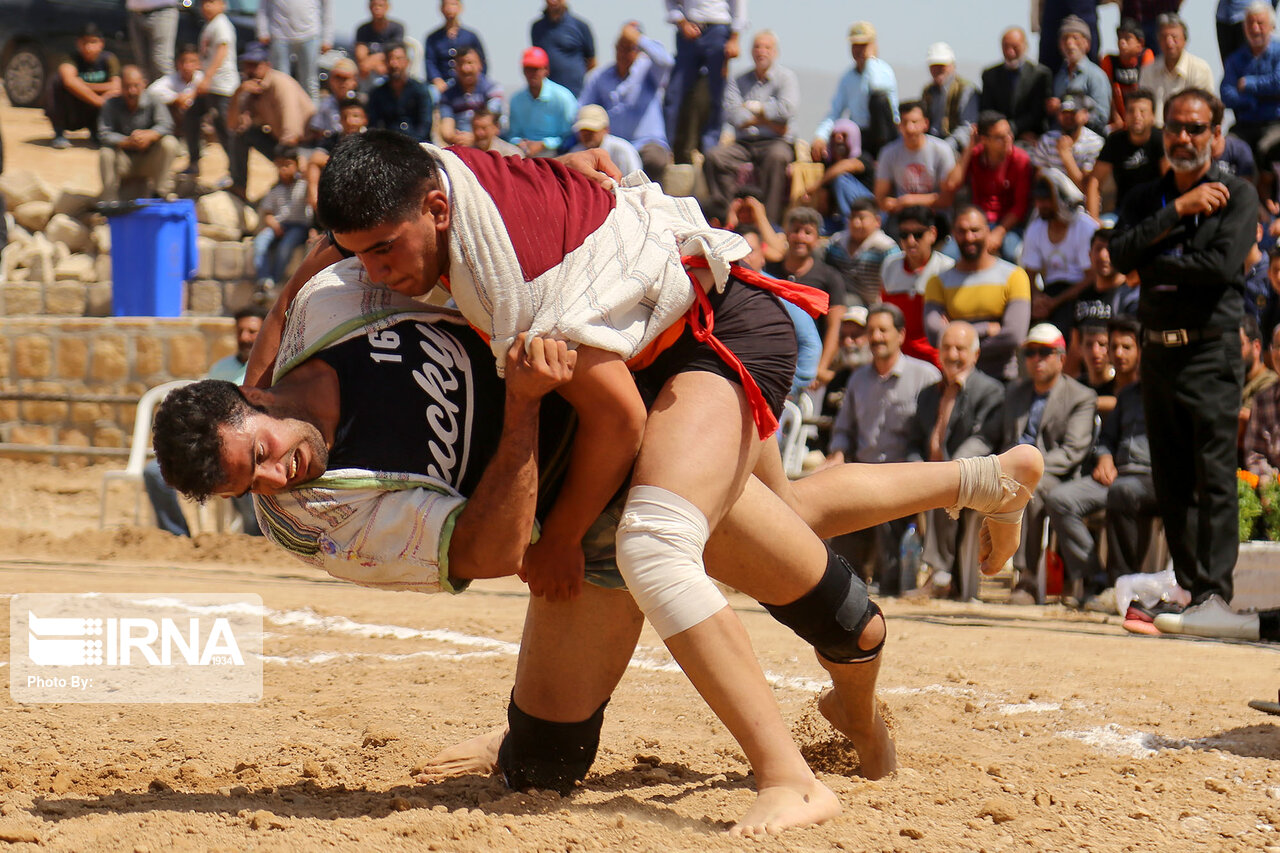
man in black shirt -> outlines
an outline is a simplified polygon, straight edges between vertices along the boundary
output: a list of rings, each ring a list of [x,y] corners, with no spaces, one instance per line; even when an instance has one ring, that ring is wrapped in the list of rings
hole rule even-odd
[[[86,128],[90,131],[91,145],[97,147],[99,111],[107,99],[120,93],[120,65],[114,54],[104,50],[104,39],[97,26],[92,23],[86,25],[76,42],[76,50],[58,65],[49,85],[46,113],[53,126],[54,136],[50,145],[57,150],[71,147],[65,136],[65,131]]]
[[[389,45],[403,43],[405,38],[404,25],[400,22],[387,17],[390,5],[389,0],[370,0],[369,7],[371,19],[359,25],[355,33],[355,60],[357,64],[360,79],[370,81],[387,73],[386,52]]]
[[[799,207],[788,212],[785,222],[787,249],[782,260],[768,263],[764,266],[764,272],[776,278],[799,283],[822,290],[831,298],[828,313],[813,318],[823,343],[818,365],[818,376],[827,375],[840,343],[839,329],[846,310],[846,294],[843,276],[836,268],[813,255],[818,245],[821,225],[821,215],[811,208]]]
[[[1164,145],[1172,170],[1158,181],[1134,188],[1125,202],[1110,250],[1116,269],[1140,278],[1139,318],[1145,330],[1143,395],[1153,466],[1153,479],[1177,580],[1192,595],[1194,607],[1166,622],[1162,630],[1182,630],[1204,621],[1215,625],[1239,618],[1228,608],[1233,594],[1232,572],[1238,555],[1235,434],[1243,381],[1238,326],[1244,307],[1244,264],[1255,237],[1259,198],[1250,184],[1217,168],[1212,155],[1213,140],[1221,134],[1222,104],[1212,93],[1190,88],[1170,97],[1165,110]]]
[[[1154,104],[1152,92],[1145,89],[1138,89],[1125,96],[1126,127],[1109,134],[1099,154],[1095,165],[1086,182],[1086,201],[1088,212],[1097,220],[1101,212],[1101,195],[1105,179],[1109,176],[1114,180],[1116,191],[1115,208],[1121,208],[1128,193],[1134,186],[1156,180],[1167,170],[1161,130],[1154,127]]]
[[[372,91],[367,104],[367,111],[370,127],[396,130],[418,141],[429,141],[431,137],[432,119],[432,100],[424,84],[410,76],[407,52],[404,44],[391,44],[386,47],[386,60],[389,72],[386,81]]]

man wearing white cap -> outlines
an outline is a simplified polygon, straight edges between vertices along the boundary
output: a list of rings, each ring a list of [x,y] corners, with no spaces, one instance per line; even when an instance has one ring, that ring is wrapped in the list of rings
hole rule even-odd
[[[955,73],[955,52],[946,42],[936,42],[929,47],[926,59],[932,81],[924,88],[921,98],[929,124],[930,135],[949,141],[957,153],[963,152],[968,143],[972,125],[977,122],[979,111],[979,99],[977,91],[973,84]]]
[[[643,169],[640,155],[633,145],[627,140],[609,133],[610,125],[609,115],[603,107],[596,104],[586,104],[578,110],[576,122],[571,126],[578,142],[569,150],[574,151],[601,148],[605,150],[622,173],[626,175]]]
[[[862,149],[874,157],[884,143],[893,136],[891,126],[898,121],[898,93],[896,75],[889,64],[876,56],[876,30],[868,21],[857,21],[850,27],[848,38],[854,64],[840,80],[827,115],[815,130],[811,145],[812,159],[818,163],[825,159],[828,138],[835,120],[848,117],[858,125],[862,133]],[[888,115],[882,114],[887,106]]]
[[[738,175],[746,165],[754,167],[754,183],[762,188],[766,210],[771,222],[780,223],[788,201],[790,182],[786,167],[795,159],[788,124],[799,106],[800,88],[796,73],[775,63],[778,52],[777,37],[767,29],[755,35],[751,51],[754,68],[730,79],[724,95],[724,113],[726,121],[734,127],[735,139],[731,143],[718,145],[706,152],[704,170],[711,200],[727,206],[738,186]]]
[[[1048,323],[1041,323],[1031,328],[1021,346],[1027,379],[1013,385],[1007,393],[1004,410],[1003,449],[1024,443],[1036,446],[1044,454],[1045,472],[1028,505],[1022,532],[1022,541],[1013,563],[1020,573],[1018,584],[1010,598],[1010,604],[1031,604],[1040,601],[1034,578],[1041,554],[1041,533],[1046,512],[1045,497],[1060,484],[1076,476],[1092,445],[1097,398],[1095,392],[1063,373],[1065,341],[1060,329]]]

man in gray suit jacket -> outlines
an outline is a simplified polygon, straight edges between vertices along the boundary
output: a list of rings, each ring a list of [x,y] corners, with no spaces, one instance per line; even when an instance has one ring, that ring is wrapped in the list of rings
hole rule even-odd
[[[976,330],[966,322],[956,321],[948,324],[941,337],[938,356],[943,378],[938,382],[923,389],[918,396],[915,415],[910,424],[907,461],[948,461],[956,458],[982,456],[993,452],[1000,443],[1002,426],[1001,413],[1005,395],[1004,386],[998,381],[975,369],[979,348]],[[935,584],[945,587],[946,583],[938,574],[949,573],[952,598],[976,594],[976,588],[967,590],[960,580],[959,546],[977,516],[970,511],[964,511],[959,519],[953,519],[944,511],[931,511],[927,522],[923,561],[935,571]]]
[[[1031,328],[1021,347],[1028,378],[1009,388],[1004,409],[1002,450],[1017,444],[1032,444],[1041,450],[1045,460],[1045,472],[1028,506],[1022,529],[1022,542],[1013,562],[1021,574],[1009,603],[1026,604],[1036,602],[1035,573],[1041,554],[1041,536],[1046,512],[1045,497],[1061,483],[1076,476],[1092,445],[1097,396],[1095,392],[1062,372],[1066,341],[1054,325],[1043,323]]]

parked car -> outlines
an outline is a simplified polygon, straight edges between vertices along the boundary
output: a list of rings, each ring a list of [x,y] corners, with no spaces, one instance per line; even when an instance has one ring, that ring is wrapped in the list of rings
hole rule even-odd
[[[105,37],[106,47],[125,63],[134,61],[134,54],[129,40],[125,0],[0,0],[0,76],[11,104],[20,107],[40,107],[45,100],[47,84],[60,58],[74,51],[76,38],[87,23],[96,23]],[[227,14],[236,28],[238,50],[255,38],[255,20],[259,0],[227,0]],[[204,21],[199,12],[199,0],[180,0],[179,28],[175,46],[196,42]]]

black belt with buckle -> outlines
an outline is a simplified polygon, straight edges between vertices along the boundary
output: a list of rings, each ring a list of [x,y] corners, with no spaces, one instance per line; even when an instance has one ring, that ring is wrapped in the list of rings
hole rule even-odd
[[[1223,334],[1222,330],[1212,327],[1203,328],[1155,330],[1151,329],[1145,330],[1145,339],[1147,343],[1156,344],[1168,347],[1176,347],[1219,337]]]

